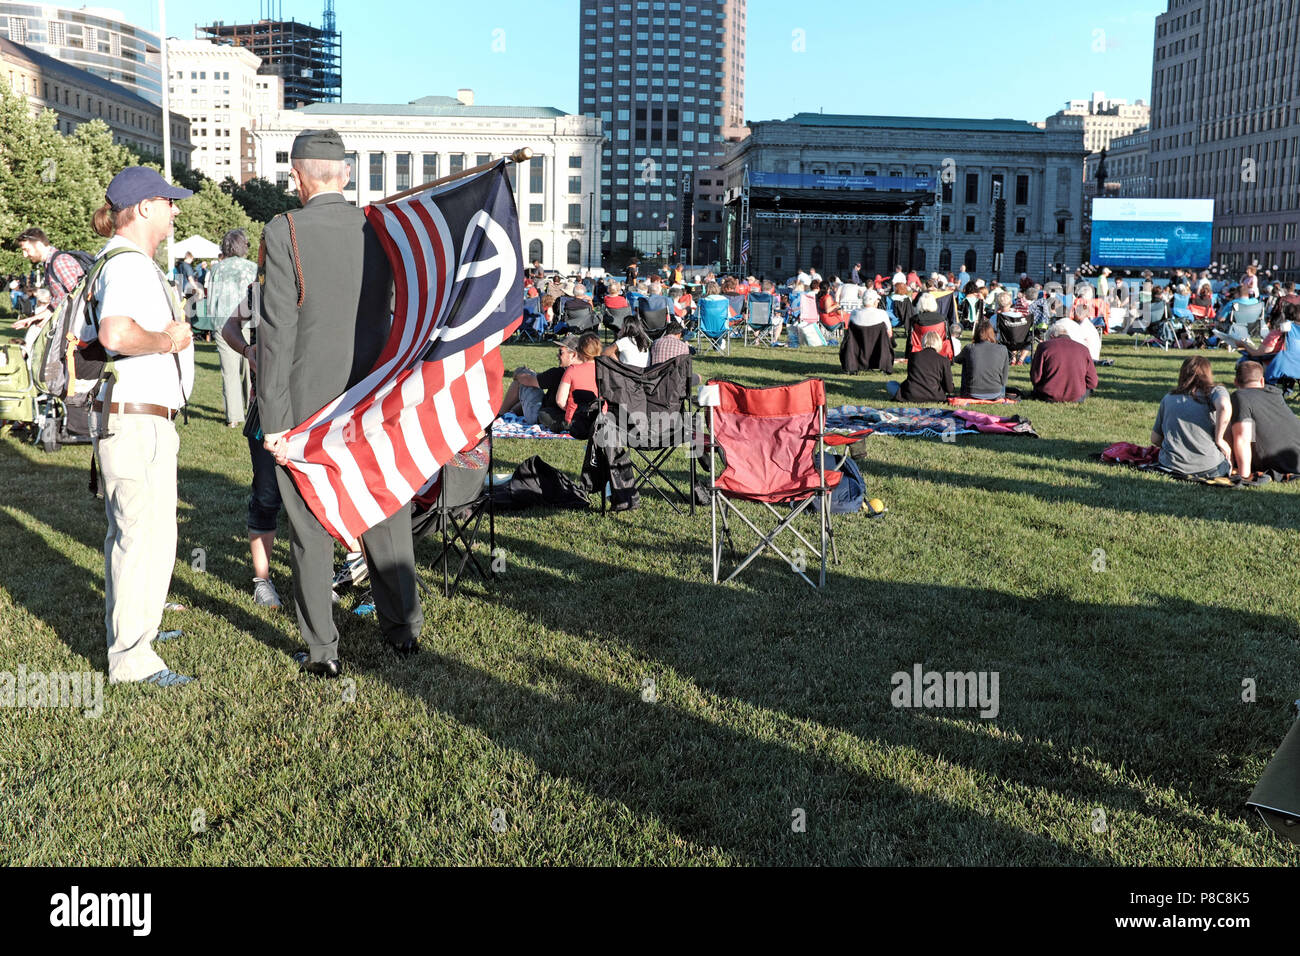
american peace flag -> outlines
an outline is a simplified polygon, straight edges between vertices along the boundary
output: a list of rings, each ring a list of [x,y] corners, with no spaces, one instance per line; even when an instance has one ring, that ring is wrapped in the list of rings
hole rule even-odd
[[[740,250],[740,262],[743,265],[748,263],[750,248],[750,237],[747,230],[742,239]]]
[[[522,273],[518,219],[503,160],[482,173],[390,203],[370,205],[365,211],[389,258],[395,279],[395,307],[390,338],[368,377],[287,433],[289,469],[306,502],[326,530],[343,543],[352,547],[361,534],[435,486],[441,468],[456,455],[477,445],[480,432],[493,420],[503,399],[503,364],[499,347],[520,325],[523,308]]]

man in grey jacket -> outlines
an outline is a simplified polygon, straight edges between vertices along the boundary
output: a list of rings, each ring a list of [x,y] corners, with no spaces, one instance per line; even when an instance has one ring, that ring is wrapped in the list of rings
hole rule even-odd
[[[304,208],[272,219],[264,231],[265,275],[258,340],[258,403],[266,446],[282,466],[287,463],[285,435],[369,374],[384,347],[391,324],[391,270],[378,239],[361,212],[345,200],[342,191],[349,177],[343,144],[335,130],[305,131],[294,140],[291,173]],[[335,678],[341,673],[332,599],[333,539],[311,512],[287,470],[280,468],[278,482],[291,527],[295,601],[299,625],[310,652],[294,655],[308,673]],[[416,652],[423,618],[415,572],[409,505],[362,535],[381,632],[390,646],[403,656]]]

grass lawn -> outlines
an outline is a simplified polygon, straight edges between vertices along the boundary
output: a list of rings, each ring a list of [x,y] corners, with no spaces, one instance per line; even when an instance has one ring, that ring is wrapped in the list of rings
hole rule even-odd
[[[172,668],[201,678],[187,688],[107,687],[102,720],[59,709],[0,711],[0,862],[35,864],[915,864],[1298,865],[1300,853],[1270,834],[1242,804],[1289,726],[1288,706],[1300,690],[1293,570],[1300,488],[1276,486],[1247,490],[1208,488],[1098,463],[1090,457],[1112,441],[1147,442],[1157,401],[1173,384],[1182,354],[1142,351],[1112,337],[1101,396],[1082,406],[1019,405],[1042,437],[963,436],[955,442],[871,437],[865,445],[867,490],[890,507],[884,519],[839,518],[840,565],[819,594],[767,556],[729,586],[709,583],[708,512],[681,519],[657,499],[628,514],[534,512],[497,518],[507,568],[493,588],[471,580],[453,600],[427,600],[423,652],[406,662],[381,649],[375,622],[338,610],[349,684],[301,678],[289,655],[300,646],[294,616],[255,608],[244,527],[249,468],[243,436],[224,427],[214,345],[200,345],[200,376],[189,425],[181,431],[180,540],[171,596],[192,609],[165,619],[187,635],[160,650]],[[104,671],[102,505],[86,494],[87,448],[51,454],[0,439],[0,671]],[[731,357],[700,357],[696,371],[759,386],[824,376],[833,402],[889,407],[882,375],[842,376],[834,349],[746,350],[737,344]],[[1001,711],[894,709],[891,675],[918,665],[938,671],[997,671]],[[583,448],[579,442],[497,442],[498,473],[536,453],[576,477]],[[552,347],[509,346],[505,365],[548,366]],[[284,538],[272,569],[282,594],[291,590]],[[1212,354],[1218,379],[1231,378],[1231,357]],[[1244,678],[1255,680],[1257,700],[1242,702]]]

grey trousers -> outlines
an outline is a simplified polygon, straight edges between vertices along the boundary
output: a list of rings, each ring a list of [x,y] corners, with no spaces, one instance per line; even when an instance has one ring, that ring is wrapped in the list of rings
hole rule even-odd
[[[245,421],[245,408],[249,401],[250,377],[248,361],[227,344],[224,337],[219,332],[216,336],[217,348],[222,379],[222,394],[226,423],[238,423]],[[247,342],[247,332],[241,329],[241,334]]]
[[[335,541],[311,512],[286,469],[277,468],[277,479],[291,531],[291,562],[293,570],[293,591],[300,630],[314,663],[338,658],[338,633],[333,618],[332,585]],[[424,620],[414,562],[414,546],[411,529],[411,508],[409,504],[367,532],[360,538],[369,568],[373,596],[382,638],[396,646],[419,637]]]

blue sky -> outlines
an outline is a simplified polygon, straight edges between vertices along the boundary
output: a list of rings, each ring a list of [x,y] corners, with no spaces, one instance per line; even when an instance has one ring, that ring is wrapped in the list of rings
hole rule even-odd
[[[1051,0],[932,0],[928,3],[866,4],[843,0],[749,0],[746,111],[747,120],[784,118],[798,111],[1040,119],[1060,108],[1066,100],[1103,90],[1112,97],[1149,100],[1154,17],[1166,8],[1165,0],[1094,0],[1085,4]],[[427,94],[454,95],[458,87],[474,88],[478,103],[552,106],[573,112],[578,107],[578,0],[487,0],[483,2],[392,0],[336,0],[336,13],[343,36],[344,100],[356,102],[406,102]],[[258,0],[168,0],[168,33],[191,38],[195,22],[257,20]],[[158,28],[158,0],[105,0],[142,26]],[[282,0],[283,15],[320,25],[323,4],[320,0]]]

